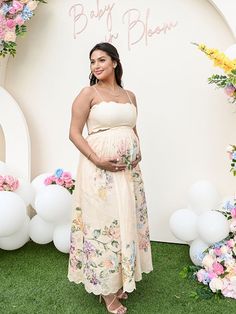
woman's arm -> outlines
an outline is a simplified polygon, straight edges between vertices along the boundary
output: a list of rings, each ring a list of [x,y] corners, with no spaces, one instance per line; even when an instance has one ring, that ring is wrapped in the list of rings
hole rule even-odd
[[[80,152],[97,165],[99,162],[99,158],[91,148],[87,142],[82,135],[83,129],[88,117],[90,109],[90,105],[93,98],[93,94],[91,91],[91,87],[84,87],[81,91],[72,104],[71,119],[69,134],[69,138],[78,149]]]
[[[90,110],[90,105],[92,101],[94,96],[92,90],[91,92],[91,87],[86,87],[81,90],[80,94],[76,97],[72,105],[71,124],[70,122],[69,138],[82,154],[84,155],[92,162],[98,167],[104,170],[113,171],[121,171],[125,169],[126,165],[121,164],[117,164],[117,160],[111,160],[103,159],[99,158],[89,145],[82,135],[83,129],[88,117]]]

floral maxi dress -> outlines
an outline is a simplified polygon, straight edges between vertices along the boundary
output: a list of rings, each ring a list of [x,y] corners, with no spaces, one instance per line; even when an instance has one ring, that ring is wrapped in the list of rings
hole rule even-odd
[[[141,280],[143,272],[147,273],[153,270],[149,234],[147,210],[143,182],[139,165],[132,169],[128,167],[139,151],[139,141],[133,129],[136,123],[137,114],[135,105],[131,103],[106,102],[102,101],[91,108],[87,123],[89,135],[86,139],[88,143],[98,156],[113,159],[119,158],[122,163],[126,163],[127,169],[123,171],[113,172],[102,170],[81,154],[79,163],[75,190],[73,195],[74,199],[71,233],[71,242],[68,272],[68,279],[78,284],[82,282],[89,293],[108,295],[116,292],[123,286],[123,291],[132,292],[136,287],[135,282]]]

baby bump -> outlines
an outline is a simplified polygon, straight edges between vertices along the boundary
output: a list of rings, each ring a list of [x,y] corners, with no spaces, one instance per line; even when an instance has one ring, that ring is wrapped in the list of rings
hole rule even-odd
[[[111,159],[119,159],[119,162],[127,164],[127,166],[136,159],[136,157],[140,150],[139,142],[137,137],[132,128],[128,127],[118,127],[98,132],[87,137],[87,142],[96,153],[100,157]]]

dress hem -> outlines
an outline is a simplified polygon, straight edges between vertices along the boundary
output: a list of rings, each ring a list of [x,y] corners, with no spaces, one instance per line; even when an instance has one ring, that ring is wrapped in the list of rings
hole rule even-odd
[[[81,282],[84,286],[85,290],[89,293],[93,293],[95,295],[101,295],[99,294],[107,295],[117,293],[123,286],[123,285],[118,288],[114,291],[112,291],[108,292],[110,293],[104,294],[101,292],[97,293],[92,290],[87,289],[83,281],[76,281],[72,279],[71,280],[68,276],[68,280],[71,282],[73,282],[77,284],[81,284]],[[134,288],[129,290],[130,289],[123,290],[123,292],[131,293],[132,292],[137,289],[136,288],[135,286]],[[153,271],[153,268],[147,271],[142,271],[141,274],[145,273],[146,274],[151,273],[149,272]],[[142,280],[142,275],[140,279],[135,279],[135,282],[138,282]]]

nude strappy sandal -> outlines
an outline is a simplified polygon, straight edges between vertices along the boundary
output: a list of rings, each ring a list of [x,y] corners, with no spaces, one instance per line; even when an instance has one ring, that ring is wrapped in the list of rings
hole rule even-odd
[[[102,299],[103,299],[106,305],[107,310],[109,313],[118,314],[125,314],[127,312],[127,308],[122,305],[121,305],[117,308],[114,310],[110,310],[110,307],[114,302],[117,297],[116,294],[108,306],[105,301],[105,300],[102,296],[101,294],[99,297],[99,301],[101,304]]]

